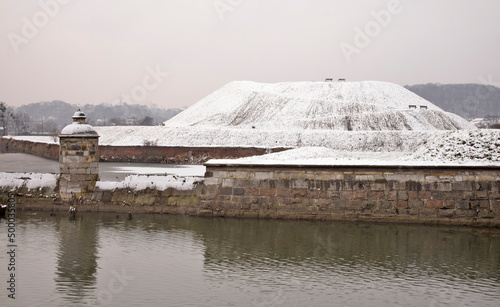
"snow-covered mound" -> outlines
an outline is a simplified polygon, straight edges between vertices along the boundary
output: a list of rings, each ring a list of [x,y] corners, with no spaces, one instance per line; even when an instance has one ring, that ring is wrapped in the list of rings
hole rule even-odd
[[[449,132],[444,135],[436,136],[424,145],[419,148],[411,157],[415,160],[435,161],[478,162],[487,162],[500,163],[500,130],[466,130],[462,131],[457,131]]]
[[[367,152],[339,150],[322,147],[304,147],[258,156],[254,156],[236,159],[214,159],[207,161],[207,165],[227,164],[232,165],[273,165],[326,166],[351,165],[376,166],[398,165],[415,166],[458,165],[491,166],[500,166],[500,131],[484,131],[471,130],[467,131],[456,131],[434,136],[433,140],[421,146],[415,153],[401,152]]]
[[[182,128],[150,127],[114,126],[116,127],[94,127],[100,136],[99,145],[124,146],[143,146],[145,142],[154,143],[159,146],[214,147],[253,147],[264,148],[287,147],[291,148],[321,146],[339,150],[356,151],[412,151],[434,135],[445,132],[437,130],[431,131],[343,131],[321,130],[306,130],[300,129],[284,130],[241,129],[186,127]]]
[[[268,84],[245,81],[235,81],[224,86],[206,97],[165,123],[166,127],[182,127],[193,126],[203,128],[225,127],[229,128],[273,130],[306,129],[362,131],[399,130],[440,130],[473,129],[473,125],[457,115],[444,111],[430,102],[396,84],[372,81],[358,82],[289,82]]]

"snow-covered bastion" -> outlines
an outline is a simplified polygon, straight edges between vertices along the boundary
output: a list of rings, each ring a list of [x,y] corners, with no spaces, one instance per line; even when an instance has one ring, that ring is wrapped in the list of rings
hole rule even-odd
[[[228,152],[242,148],[259,148],[270,153],[235,159],[211,159],[205,163],[207,170],[204,179],[168,176],[130,177],[123,182],[96,182],[94,189],[81,195],[78,205],[80,210],[173,213],[209,216],[330,220],[370,220],[375,221],[500,226],[500,135],[499,131],[474,129],[466,120],[442,110],[399,86],[381,82],[320,82],[261,84],[250,82],[233,82],[210,95],[166,123],[164,127],[107,127],[96,129],[106,146],[140,147],[145,138],[161,147],[197,148],[226,148]],[[62,205],[31,202],[27,207],[57,210]]]

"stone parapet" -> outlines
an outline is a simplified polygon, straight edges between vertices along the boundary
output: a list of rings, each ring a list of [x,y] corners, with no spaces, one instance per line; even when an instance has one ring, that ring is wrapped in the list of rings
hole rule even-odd
[[[418,220],[466,219],[489,221],[500,224],[500,167],[447,167],[367,166],[330,166],[326,167],[274,166],[242,165],[236,166],[208,164],[204,190],[201,198],[200,207],[207,210],[212,210],[215,215],[236,216],[240,215],[288,217],[322,219],[339,219],[349,217],[381,218],[385,217]]]

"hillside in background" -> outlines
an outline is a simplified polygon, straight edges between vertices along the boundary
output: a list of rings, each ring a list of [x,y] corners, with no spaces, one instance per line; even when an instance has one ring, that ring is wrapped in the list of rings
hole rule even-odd
[[[12,112],[17,121],[11,119],[10,130],[13,134],[20,130],[20,134],[33,133],[46,133],[51,132],[55,129],[59,131],[66,125],[72,122],[71,117],[77,109],[81,109],[86,115],[89,123],[96,126],[121,125],[155,125],[163,122],[171,118],[182,111],[182,109],[164,109],[156,107],[150,107],[143,105],[130,104],[112,105],[106,104],[92,105],[88,104],[83,106],[74,105],[58,100],[46,102],[39,102],[21,106],[16,108],[12,108]]]
[[[404,86],[409,90],[445,110],[459,115],[465,118],[469,118],[500,117],[500,88],[491,85],[475,84],[442,84],[431,83],[427,84],[421,84],[409,86]]]

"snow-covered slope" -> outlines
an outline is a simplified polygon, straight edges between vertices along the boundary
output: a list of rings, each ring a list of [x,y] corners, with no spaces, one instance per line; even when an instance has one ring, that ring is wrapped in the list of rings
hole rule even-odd
[[[500,164],[500,130],[464,130],[460,131],[452,131],[440,136],[435,136],[423,145],[419,147],[412,156],[412,160],[439,161],[448,162],[446,161],[467,162],[475,161],[490,162]]]
[[[304,147],[260,156],[256,156],[237,159],[214,159],[207,162],[207,164],[228,164],[291,165],[405,165],[413,166],[422,165],[483,165],[500,166],[500,130],[463,130],[436,134],[425,143],[419,146],[413,153],[392,151],[378,152],[337,150],[323,147]]]
[[[448,113],[424,99],[396,84],[375,81],[355,82],[290,82],[271,84],[266,84],[247,81],[234,81],[219,89],[165,123],[166,127],[186,127],[190,126],[208,128],[223,127],[241,129],[285,130],[292,129],[367,131],[396,130],[450,130],[475,128],[469,122],[454,114]]]

